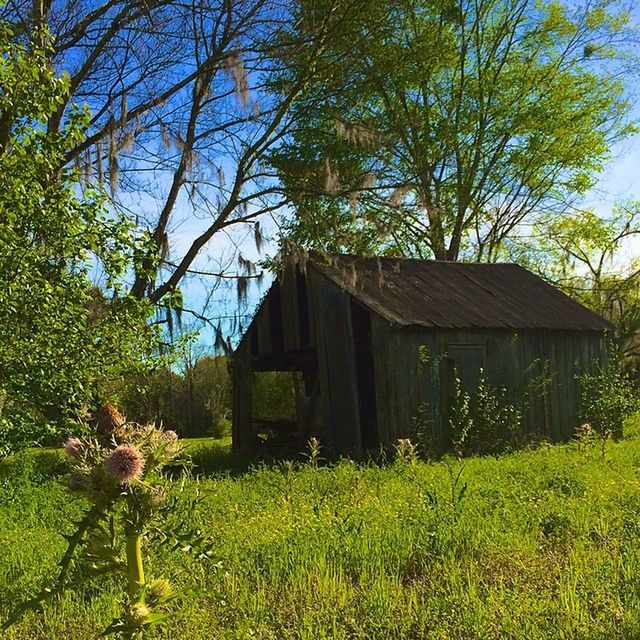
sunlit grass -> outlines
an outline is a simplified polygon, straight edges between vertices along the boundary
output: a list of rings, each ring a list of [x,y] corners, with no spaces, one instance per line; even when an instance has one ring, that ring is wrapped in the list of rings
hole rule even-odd
[[[567,445],[524,451],[499,458],[472,458],[462,463],[452,459],[434,463],[397,462],[383,467],[346,461],[316,469],[309,466],[262,466],[241,474],[241,461],[230,454],[228,441],[199,440],[187,444],[198,464],[197,477],[185,483],[174,517],[214,538],[217,557],[204,563],[185,556],[155,555],[150,560],[150,572],[196,588],[162,637],[184,640],[223,638],[518,638],[640,638],[640,438],[637,421],[629,425],[624,441]],[[0,544],[0,614],[6,611],[52,575],[64,542],[60,533],[68,529],[67,518],[81,513],[83,503],[70,499],[57,479],[41,471],[42,460],[27,456],[0,467]],[[40,614],[32,614],[8,635],[9,639],[95,638],[116,610],[116,585],[106,583],[103,588],[72,594]],[[182,508],[196,491],[203,497],[197,510]],[[460,483],[452,485],[463,464]]]

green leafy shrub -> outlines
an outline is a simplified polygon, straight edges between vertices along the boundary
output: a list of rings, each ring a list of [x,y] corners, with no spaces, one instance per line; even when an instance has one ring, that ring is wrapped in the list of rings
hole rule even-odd
[[[69,75],[57,75],[50,62],[51,35],[43,29],[31,33],[29,42],[21,25],[0,21],[0,112],[2,119],[0,138],[0,320],[0,457],[17,449],[50,439],[54,432],[69,426],[84,405],[92,406],[104,385],[114,378],[147,367],[158,334],[147,324],[151,306],[123,293],[124,279],[133,267],[139,250],[146,245],[146,238],[136,236],[130,224],[105,206],[105,195],[101,188],[83,179],[77,168],[66,165],[65,151],[83,140],[91,118],[87,109],[72,107],[59,131],[50,132],[46,122],[56,114],[70,87]],[[102,275],[101,289],[94,285],[96,271]]]
[[[450,408],[449,424],[452,445],[457,452],[463,454],[467,449],[470,436],[474,430],[474,419],[472,415],[471,402],[471,395],[463,391],[461,381],[456,371],[454,378],[453,393]]]
[[[294,373],[288,372],[261,372],[256,374],[253,392],[253,405],[255,415],[268,419],[288,418],[292,419],[296,417],[295,388]]]
[[[515,403],[511,402],[505,388],[490,386],[482,372],[478,384],[474,392],[470,394],[462,390],[460,380],[456,374],[454,385],[454,392],[450,418],[450,429],[454,448],[463,455],[474,454],[497,454],[509,449],[520,430],[522,422],[522,408]]]
[[[416,415],[412,417],[412,438],[417,445],[419,454],[422,459],[430,459],[436,457],[438,452],[438,447],[433,435],[433,423],[434,425],[433,413],[427,402],[422,402],[419,407]]]
[[[192,362],[178,359],[177,365],[161,367],[128,380],[124,380],[114,385],[112,397],[116,399],[129,419],[142,423],[153,421],[159,424],[169,424],[183,437],[196,437],[209,436],[220,438],[230,433],[231,400],[231,381],[228,370],[228,360],[226,356],[207,355],[199,357]]]
[[[594,371],[583,375],[579,379],[582,387],[581,402],[581,418],[584,422],[589,424],[601,434],[609,434],[615,436],[621,435],[624,420],[640,409],[640,399],[631,379],[624,373],[620,369],[615,358],[610,358],[606,365],[596,367]]]

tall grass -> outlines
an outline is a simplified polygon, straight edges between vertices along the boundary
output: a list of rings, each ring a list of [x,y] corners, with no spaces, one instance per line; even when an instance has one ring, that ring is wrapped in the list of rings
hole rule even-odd
[[[232,475],[223,471],[224,451],[217,445],[209,456],[202,441],[194,452],[196,459],[218,469],[175,484],[177,504],[173,517],[190,527],[196,526],[216,541],[216,558],[204,562],[160,550],[149,563],[192,591],[162,637],[184,640],[237,639],[408,638],[577,638],[640,638],[640,430],[633,423],[625,440],[605,443],[585,442],[525,451],[501,457],[423,463],[404,458],[384,467],[343,461],[331,466],[295,465],[261,466],[244,473],[238,459]],[[42,461],[26,455],[0,466],[0,616],[53,575],[64,541],[59,533],[69,529],[68,518],[81,514],[83,502],[69,498],[55,477],[55,453]],[[123,586],[107,582],[103,588],[72,593],[39,614],[31,614],[7,634],[9,639],[94,639],[118,610],[116,596]],[[185,508],[196,492],[202,497],[196,510]],[[42,472],[44,463],[54,472]]]

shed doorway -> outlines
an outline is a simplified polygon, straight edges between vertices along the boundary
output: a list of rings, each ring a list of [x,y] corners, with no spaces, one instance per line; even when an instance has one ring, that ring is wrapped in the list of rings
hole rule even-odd
[[[354,343],[356,377],[362,451],[378,449],[379,441],[377,423],[374,362],[372,344],[371,318],[369,310],[359,304],[352,299],[351,308],[351,318]]]

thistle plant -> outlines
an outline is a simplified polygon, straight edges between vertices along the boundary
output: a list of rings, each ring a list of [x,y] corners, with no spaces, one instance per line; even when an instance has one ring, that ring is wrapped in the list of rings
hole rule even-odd
[[[171,544],[172,548],[185,548],[201,551],[203,556],[210,555],[210,544],[201,538],[200,534],[167,529],[167,515],[172,506],[168,496],[169,480],[163,471],[168,464],[177,464],[182,454],[182,447],[175,432],[163,430],[152,424],[140,425],[123,422],[115,427],[107,441],[94,438],[70,438],[63,447],[69,460],[70,472],[67,478],[67,487],[72,494],[86,498],[90,506],[72,534],[67,537],[68,547],[59,564],[60,570],[53,585],[45,588],[36,596],[19,607],[4,624],[5,629],[15,623],[27,610],[39,608],[47,601],[67,590],[73,590],[93,580],[109,576],[126,578],[126,592],[122,602],[122,614],[109,625],[103,635],[113,634],[127,640],[149,638],[153,628],[168,618],[170,605],[177,595],[171,583],[163,577],[148,582],[144,571],[143,550],[146,544]]]

